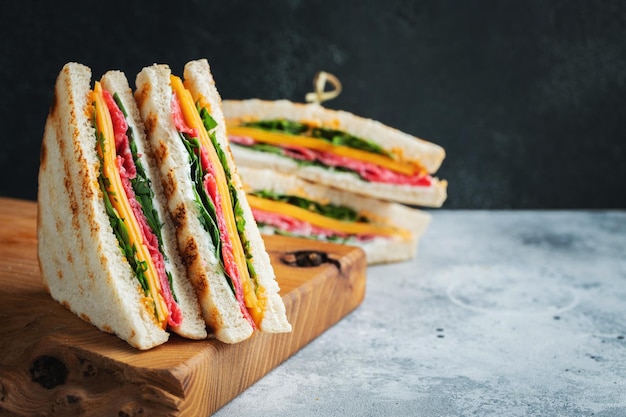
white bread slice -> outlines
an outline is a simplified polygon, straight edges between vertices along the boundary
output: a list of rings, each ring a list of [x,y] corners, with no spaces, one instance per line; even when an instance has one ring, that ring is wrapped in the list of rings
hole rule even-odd
[[[161,233],[163,241],[163,249],[166,268],[172,275],[172,290],[175,295],[183,317],[181,326],[169,329],[182,336],[191,339],[203,339],[207,337],[206,325],[201,315],[200,307],[193,288],[187,277],[187,273],[179,255],[177,245],[176,231],[166,206],[166,200],[160,178],[158,168],[152,156],[152,151],[146,139],[144,126],[126,76],[121,71],[109,71],[103,75],[101,81],[103,88],[113,94],[117,94],[128,115],[127,122],[134,133],[134,137],[138,155],[154,194],[153,206],[162,225]]]
[[[230,149],[222,107],[222,102],[211,73],[209,64],[206,59],[202,59],[188,62],[185,66],[184,72],[185,84],[195,99],[202,96],[211,104],[211,114],[218,124],[215,131],[217,141],[225,153],[232,176],[232,181],[236,190],[246,224],[244,233],[250,244],[252,255],[252,264],[256,273],[259,284],[264,288],[267,299],[267,306],[260,327],[260,331],[272,333],[291,331],[291,325],[287,322],[285,307],[279,293],[279,287],[265,245],[251,211]]]
[[[363,242],[351,239],[347,244],[360,247],[364,250],[369,265],[402,261],[410,259],[416,256],[419,241],[431,221],[431,215],[426,212],[401,205],[354,194],[346,191],[309,182],[294,176],[281,174],[268,169],[256,169],[240,166],[238,169],[247,192],[260,191],[269,191],[284,195],[292,195],[301,197],[325,204],[331,204],[349,207],[364,215],[378,222],[399,228],[410,232],[410,238],[406,239],[401,236],[387,237],[379,237]]]
[[[270,101],[257,99],[247,100],[224,100],[223,107],[225,117],[230,124],[267,119],[283,118],[288,120],[301,121],[340,130],[375,142],[386,150],[401,149],[405,158],[417,160],[431,173],[436,172],[445,157],[445,150],[438,145],[410,135],[371,119],[363,118],[348,112],[328,109],[316,104],[308,104],[296,103],[285,100]],[[278,155],[253,150],[233,144],[232,152],[238,165],[256,168],[267,168],[287,174],[294,175],[310,181],[379,199],[426,207],[440,207],[447,198],[447,181],[434,177],[430,187],[378,183],[365,181],[356,174],[324,167],[299,164],[296,160]]]
[[[355,174],[311,165],[300,165],[296,160],[275,154],[257,151],[233,144],[231,148],[233,155],[238,166],[242,166],[259,169],[268,169],[288,175],[293,175],[309,181],[327,186],[334,187],[359,195],[393,202],[426,207],[440,207],[447,198],[447,181],[436,179],[431,187],[420,187],[405,185],[398,185],[369,182],[363,180]]]
[[[122,253],[107,216],[98,182],[99,162],[96,151],[95,130],[92,125],[88,109],[91,104],[89,98],[91,72],[88,67],[75,63],[67,63],[57,77],[53,101],[46,123],[41,150],[38,195],[38,257],[44,284],[52,297],[84,320],[107,332],[114,333],[135,348],[148,349],[168,341],[169,334],[156,324],[153,314],[144,302],[145,297],[138,281]]]

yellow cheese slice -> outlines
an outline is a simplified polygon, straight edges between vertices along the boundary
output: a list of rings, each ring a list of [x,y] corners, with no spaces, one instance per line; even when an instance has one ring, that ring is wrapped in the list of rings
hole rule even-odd
[[[103,161],[103,175],[110,181],[107,190],[111,199],[111,203],[128,230],[130,244],[136,248],[136,254],[138,262],[144,262],[147,268],[145,274],[150,294],[154,302],[156,319],[160,326],[165,329],[167,325],[168,309],[161,295],[161,287],[157,272],[147,247],[143,242],[143,237],[122,184],[119,171],[115,162],[116,158],[116,152],[114,138],[114,132],[110,114],[102,93],[102,86],[96,81],[93,92],[93,99],[95,103],[95,113],[96,131],[104,137],[102,150],[98,144],[97,149]]]
[[[315,226],[351,235],[364,234],[382,236],[399,236],[405,239],[410,239],[411,235],[408,231],[385,225],[361,222],[348,222],[330,218],[314,212],[284,202],[267,199],[252,195],[248,195],[248,202],[252,208],[288,216],[298,220],[307,222]]]
[[[421,172],[425,173],[427,171],[415,161],[396,160],[386,156],[344,146],[340,145],[335,145],[325,140],[313,137],[293,135],[280,132],[274,132],[252,127],[229,125],[227,129],[230,136],[233,135],[253,138],[255,141],[278,146],[285,146],[289,145],[298,146],[317,151],[326,152],[360,161],[370,163],[406,175],[413,175]]]
[[[232,242],[233,254],[240,274],[245,304],[256,325],[260,326],[264,313],[267,300],[263,288],[257,288],[250,275],[247,265],[246,256],[237,230],[233,206],[224,169],[195,105],[194,99],[189,91],[185,87],[180,78],[172,75],[170,79],[172,88],[179,100],[184,119],[188,126],[196,131],[199,135],[198,139],[202,148],[206,150],[209,160],[214,168],[218,190],[221,196],[222,210],[227,228]],[[204,102],[204,97],[196,97],[197,101]]]

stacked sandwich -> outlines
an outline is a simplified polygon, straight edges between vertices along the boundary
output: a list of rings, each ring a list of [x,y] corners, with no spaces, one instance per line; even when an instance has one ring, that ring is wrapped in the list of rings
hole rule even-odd
[[[443,161],[445,153],[442,147],[371,120],[347,112],[328,109],[317,103],[302,104],[284,100],[274,101],[250,100],[224,100],[223,106],[231,148],[248,194],[248,200],[262,233],[276,233],[338,242],[361,247],[366,253],[368,264],[384,263],[407,260],[415,256],[419,240],[429,224],[431,217],[427,212],[408,206],[441,207],[447,196],[447,182],[433,176]]]
[[[78,63],[67,63],[58,76],[42,142],[38,198],[38,255],[44,283],[52,297],[86,321],[107,332],[114,333],[137,349],[148,349],[166,342],[171,331],[189,339],[202,339],[212,336],[228,344],[246,340],[255,330],[267,332],[287,332],[291,330],[272,267],[231,155],[219,96],[207,62],[199,59],[185,65],[184,82],[164,65],[147,66],[137,75],[134,95],[124,74],[117,71],[109,72],[91,86],[91,69]]]

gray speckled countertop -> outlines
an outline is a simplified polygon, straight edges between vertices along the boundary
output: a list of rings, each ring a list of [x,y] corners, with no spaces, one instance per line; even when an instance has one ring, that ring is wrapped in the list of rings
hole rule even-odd
[[[626,417],[626,211],[436,211],[414,261],[368,268],[366,299],[361,306],[216,413],[216,416],[568,416]]]

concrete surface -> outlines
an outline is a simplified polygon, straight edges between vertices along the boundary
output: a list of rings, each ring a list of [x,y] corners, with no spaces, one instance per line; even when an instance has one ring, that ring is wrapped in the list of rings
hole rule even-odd
[[[369,267],[367,297],[360,307],[216,413],[216,416],[567,416],[626,417],[626,211],[457,211],[433,210],[433,221],[422,241],[417,258],[411,262]]]

